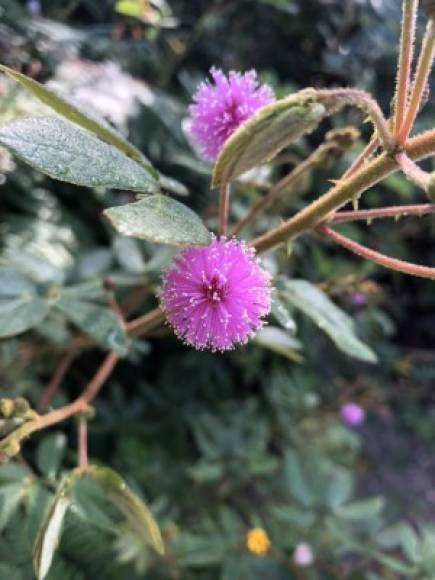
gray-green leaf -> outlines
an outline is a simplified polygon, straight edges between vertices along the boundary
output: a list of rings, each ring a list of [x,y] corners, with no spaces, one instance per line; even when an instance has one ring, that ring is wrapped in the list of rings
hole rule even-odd
[[[197,214],[183,204],[164,195],[154,195],[133,203],[107,209],[104,213],[118,232],[124,235],[148,240],[157,243],[179,246],[193,246],[208,245],[211,240],[210,234]]]
[[[96,118],[94,114],[85,111],[75,103],[72,103],[54,91],[49,89],[35,80],[4,65],[0,65],[0,70],[8,75],[28,90],[45,104],[62,116],[94,134],[105,142],[115,147],[129,157],[140,163],[153,177],[159,176],[143,155],[121,135],[111,127],[108,123]]]
[[[101,186],[143,192],[155,192],[158,188],[157,183],[143,167],[112,146],[102,141],[89,132],[71,123],[54,116],[50,117],[41,116],[21,118],[5,125],[0,128],[0,143],[8,148],[25,162],[53,178],[78,185],[93,187]]]
[[[0,270],[0,338],[13,336],[21,333],[40,324],[48,314],[50,306],[48,301],[38,296],[36,287],[30,280],[19,273],[2,267]]]
[[[376,354],[355,335],[355,328],[354,321],[331,301],[319,288],[305,280],[287,280],[279,284],[279,293],[282,298],[305,314],[332,339],[338,348],[349,355],[364,361],[373,363],[377,361]]]
[[[122,356],[127,354],[128,343],[126,334],[114,312],[107,307],[66,296],[61,296],[59,300],[55,303],[55,307],[62,311],[66,318],[75,325],[93,338],[98,344],[115,352]]]

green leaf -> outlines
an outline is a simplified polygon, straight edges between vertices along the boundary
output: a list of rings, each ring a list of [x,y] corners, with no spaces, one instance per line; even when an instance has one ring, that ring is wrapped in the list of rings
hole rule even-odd
[[[113,246],[114,252],[119,263],[128,271],[134,274],[142,274],[146,269],[146,263],[141,249],[140,242],[135,239],[133,239],[122,237],[116,237]]]
[[[17,508],[24,495],[23,482],[18,483],[9,483],[0,487],[0,533],[6,527],[11,517]]]
[[[55,478],[61,465],[66,450],[67,440],[65,434],[61,432],[48,434],[38,446],[36,454],[36,462],[39,469],[47,478]]]
[[[83,186],[94,187],[101,186],[143,192],[156,192],[157,184],[141,166],[112,146],[102,141],[89,132],[58,117],[41,117],[20,118],[0,128],[0,142],[28,164],[55,179]]]
[[[21,333],[40,324],[47,315],[50,309],[50,305],[48,301],[38,296],[36,287],[30,280],[19,273],[2,267],[0,270],[0,338],[13,336]]]
[[[49,311],[49,305],[47,301],[34,296],[25,296],[5,302],[0,302],[0,338],[10,337],[19,334],[40,324],[45,318]]]
[[[36,576],[38,580],[43,580],[48,573],[52,563],[54,555],[59,543],[64,519],[67,510],[71,503],[71,491],[77,476],[73,473],[63,480],[40,527],[34,544],[33,553],[33,563]]]
[[[368,499],[358,500],[343,506],[342,505],[336,509],[336,514],[340,517],[347,520],[353,520],[370,519],[378,516],[383,508],[384,506],[384,500],[380,497],[374,497]]]
[[[402,524],[399,529],[400,543],[404,553],[409,560],[413,563],[418,563],[421,559],[420,545],[419,539],[414,529],[410,525],[406,524]]]
[[[312,132],[319,124],[326,114],[325,106],[316,101],[316,91],[312,89],[306,89],[302,91],[263,107],[246,122],[241,125],[226,142],[217,159],[213,172],[212,187],[216,187],[229,182],[257,165],[270,161],[284,148],[305,134]]]
[[[114,471],[108,468],[92,466],[87,472],[102,488],[116,506],[124,515],[128,523],[132,529],[145,543],[149,545],[160,554],[164,554],[164,542],[159,528],[151,512],[141,499],[129,489],[122,478]]]
[[[313,322],[329,336],[340,350],[351,356],[366,362],[376,363],[377,358],[375,353],[355,335],[355,329],[353,320],[332,302],[319,288],[305,280],[287,280],[278,285],[281,297],[308,316]]]
[[[111,350],[123,356],[127,355],[128,343],[127,336],[116,315],[110,308],[101,306],[93,303],[75,299],[69,296],[61,296],[55,305],[65,316],[69,321],[89,335],[100,345]]]
[[[104,213],[118,232],[124,235],[148,240],[157,243],[179,246],[195,246],[208,245],[211,240],[210,234],[199,217],[189,208],[177,201],[163,195],[154,195],[133,203],[107,209]]]
[[[304,472],[303,467],[301,462],[295,453],[291,451],[287,451],[285,455],[284,467],[285,479],[291,493],[294,498],[305,507],[312,507],[315,503],[315,498]]]
[[[262,347],[270,350],[288,358],[293,361],[299,363],[303,361],[303,357],[296,351],[300,351],[302,347],[301,343],[287,332],[277,327],[270,326],[266,326],[257,333],[254,339],[255,342]]]
[[[44,103],[55,111],[60,115],[94,134],[105,142],[115,147],[129,157],[140,163],[153,177],[157,177],[157,173],[152,167],[142,153],[133,146],[127,141],[107,123],[101,120],[96,118],[94,114],[83,111],[81,107],[71,103],[67,99],[31,78],[4,65],[0,65],[0,70],[5,73],[18,82]]]

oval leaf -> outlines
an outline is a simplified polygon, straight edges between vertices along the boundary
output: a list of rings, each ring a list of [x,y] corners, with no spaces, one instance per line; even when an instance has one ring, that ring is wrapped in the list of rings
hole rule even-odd
[[[377,359],[376,354],[356,336],[354,321],[331,301],[319,288],[305,280],[289,280],[282,282],[278,282],[279,293],[282,298],[294,307],[300,310],[307,316],[322,330],[330,337],[339,349],[351,356],[366,362],[376,363]]]
[[[158,174],[154,169],[142,153],[127,141],[107,123],[97,118],[92,113],[83,111],[82,108],[62,97],[56,92],[50,89],[29,77],[4,65],[0,65],[0,70],[2,71],[19,83],[45,104],[64,117],[94,134],[107,143],[115,147],[129,157],[139,162],[152,176],[157,178]]]
[[[104,213],[118,232],[124,235],[148,240],[157,243],[179,246],[209,245],[211,238],[210,234],[199,217],[190,209],[181,203],[163,195],[155,195],[142,199],[137,202],[107,209]]]
[[[109,468],[92,466],[88,469],[87,473],[99,484],[108,496],[123,514],[132,529],[143,541],[154,549],[160,554],[164,555],[164,542],[158,525],[149,509],[141,499],[129,489],[122,478],[114,471]]]
[[[114,312],[110,309],[93,303],[75,299],[70,295],[66,296],[61,296],[59,300],[55,303],[55,307],[62,311],[66,318],[76,326],[92,337],[98,344],[115,352],[122,356],[127,355],[127,337],[121,324]]]
[[[20,118],[0,128],[0,142],[28,164],[55,179],[79,185],[93,187],[102,186],[144,192],[155,192],[158,185],[140,165],[87,131],[57,117],[41,117]]]
[[[59,543],[64,519],[67,510],[71,502],[71,488],[76,476],[69,476],[60,486],[37,534],[33,550],[33,563],[36,576],[39,580],[43,580],[48,573],[52,563],[54,555]]]
[[[12,300],[4,301],[0,301],[0,338],[15,336],[39,325],[45,318],[48,314],[50,307],[48,302],[33,295],[28,294],[24,294],[20,297]]]
[[[262,108],[238,129],[226,142],[218,157],[213,171],[212,186],[215,187],[229,182],[257,165],[269,161],[285,147],[305,134],[312,132],[326,115],[326,109],[324,105],[316,101],[316,91],[312,89],[306,89],[284,99],[275,102]]]

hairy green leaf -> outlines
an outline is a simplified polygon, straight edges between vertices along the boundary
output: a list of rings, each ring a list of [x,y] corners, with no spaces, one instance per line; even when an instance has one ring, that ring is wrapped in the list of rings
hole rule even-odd
[[[0,70],[2,71],[18,82],[45,104],[62,116],[85,129],[93,133],[105,142],[115,147],[129,157],[137,161],[154,177],[158,175],[143,154],[127,141],[106,122],[96,118],[93,113],[83,111],[77,104],[69,102],[66,98],[29,77],[4,65],[0,65]]]
[[[107,209],[104,213],[118,232],[124,235],[148,240],[157,243],[180,246],[208,245],[211,240],[210,234],[199,217],[189,208],[177,201],[163,195],[154,195],[133,203]]]
[[[25,162],[53,178],[78,185],[93,187],[101,186],[143,192],[153,192],[157,190],[157,183],[141,165],[126,156],[114,147],[102,141],[89,132],[69,122],[57,117],[46,117],[42,116],[21,118],[5,125],[0,128],[0,143],[8,148]]]

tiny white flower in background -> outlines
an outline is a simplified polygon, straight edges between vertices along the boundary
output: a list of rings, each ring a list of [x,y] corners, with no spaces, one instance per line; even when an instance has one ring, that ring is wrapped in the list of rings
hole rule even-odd
[[[296,546],[293,554],[293,558],[294,564],[300,567],[307,567],[311,565],[314,561],[314,555],[312,549],[310,545],[306,543],[301,543]]]

